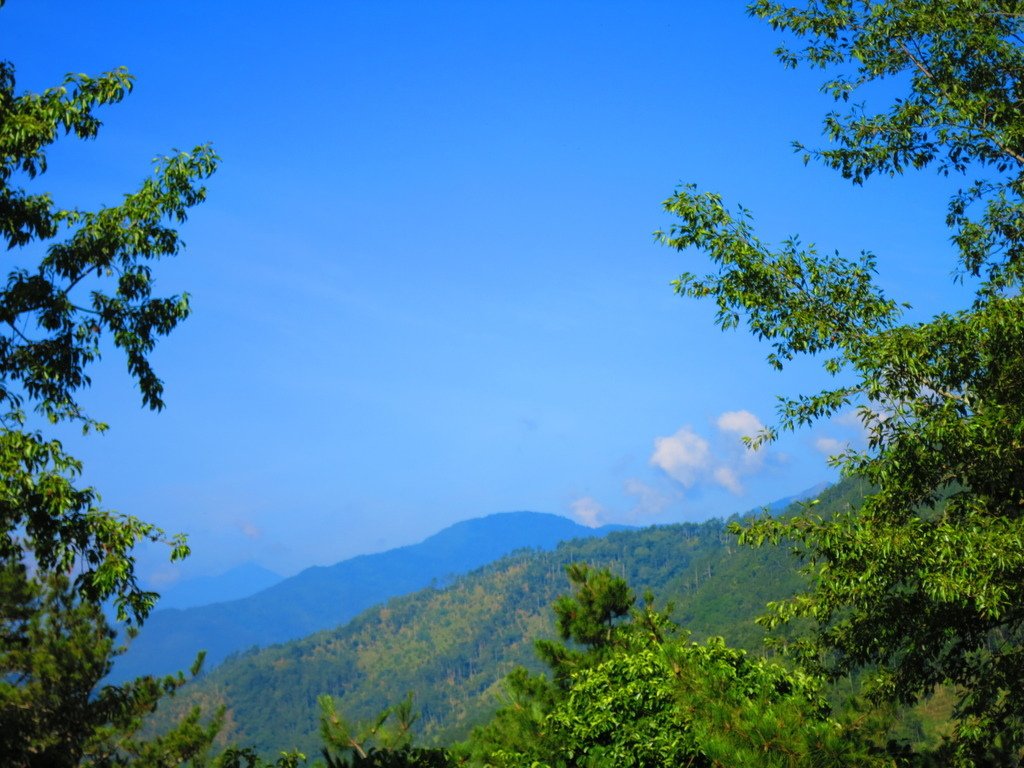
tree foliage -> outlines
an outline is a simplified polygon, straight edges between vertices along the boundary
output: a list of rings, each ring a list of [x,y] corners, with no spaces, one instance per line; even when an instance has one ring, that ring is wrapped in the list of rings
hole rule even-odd
[[[822,355],[824,368],[838,378],[835,387],[780,401],[780,427],[791,430],[855,406],[867,433],[867,447],[834,457],[837,466],[877,488],[857,514],[763,521],[740,532],[751,543],[787,538],[796,542],[816,580],[810,592],[772,605],[765,621],[770,626],[807,616],[818,628],[805,647],[805,660],[837,676],[865,666],[876,698],[909,703],[945,684],[960,692],[952,748],[960,762],[1017,760],[1024,749],[1024,699],[1021,695],[1024,620],[1024,302],[1020,295],[1024,276],[1024,3],[1004,0],[968,0],[954,4],[919,0],[813,0],[795,5],[759,0],[750,11],[789,36],[779,55],[788,66],[802,64],[825,71],[824,91],[834,96],[838,108],[824,117],[825,148],[797,148],[859,185],[876,175],[928,168],[962,180],[944,214],[957,257],[956,278],[974,287],[971,304],[913,324],[902,319],[901,305],[881,291],[875,279],[875,256],[826,256],[791,239],[777,248],[758,239],[748,211],[731,212],[719,195],[684,186],[664,205],[678,220],[660,238],[675,249],[706,253],[712,268],[703,276],[685,272],[675,284],[680,295],[714,300],[721,328],[744,325],[772,346],[769,362],[778,368],[800,355]],[[766,430],[754,443],[776,438],[776,430]]]
[[[351,723],[337,711],[331,696],[320,696],[322,753],[328,768],[447,768],[451,762],[448,751],[442,748],[414,746],[412,727],[418,716],[413,709],[413,697],[411,692],[401,701],[384,709],[369,722],[361,724]]]
[[[48,149],[62,136],[93,139],[102,125],[96,111],[123,99],[131,90],[133,79],[123,68],[97,76],[71,74],[58,86],[39,93],[17,92],[14,65],[0,60],[0,241],[7,246],[10,267],[0,289],[0,641],[0,745],[5,766],[91,765],[171,766],[204,752],[220,723],[202,722],[196,709],[162,735],[141,737],[142,718],[185,682],[183,677],[143,678],[117,687],[101,685],[118,650],[101,606],[109,599],[130,628],[145,619],[156,596],[139,588],[134,567],[133,547],[145,540],[168,544],[173,560],[188,554],[183,536],[168,536],[156,525],[102,508],[96,490],[78,484],[83,466],[53,437],[52,424],[77,423],[85,433],[107,427],[81,407],[80,393],[91,384],[90,371],[104,349],[121,351],[146,407],[163,408],[163,387],[148,358],[156,343],[189,314],[188,296],[158,296],[154,290],[153,262],[178,253],[183,245],[175,228],[205,196],[203,181],[216,169],[217,157],[207,145],[159,159],[153,175],[115,204],[90,211],[60,204],[38,186],[48,169]]]
[[[553,605],[558,633],[562,641],[571,641],[576,646],[582,646],[583,650],[553,641],[541,639],[534,641],[537,655],[551,668],[555,680],[561,687],[567,685],[573,670],[592,664],[594,658],[613,648],[618,634],[616,621],[627,615],[636,600],[625,579],[614,576],[606,569],[593,569],[584,563],[571,563],[565,568],[574,594],[559,596]]]
[[[100,686],[119,650],[115,634],[98,605],[83,600],[64,574],[50,573],[42,578],[30,578],[21,563],[7,563],[0,572],[0,613],[3,617],[0,651],[0,750],[5,766],[165,766],[205,754],[220,727],[221,717],[202,722],[197,706],[172,727],[155,737],[143,734],[144,721],[162,699],[175,693],[187,680],[181,673],[163,678],[143,677],[120,686]]]
[[[156,161],[155,173],[118,204],[91,211],[59,205],[49,193],[29,190],[48,169],[48,148],[63,134],[83,139],[95,138],[101,125],[96,109],[122,100],[131,90],[132,78],[123,68],[100,76],[68,75],[63,84],[40,93],[17,93],[14,65],[0,61],[0,239],[12,253],[27,254],[14,262],[0,295],[0,556],[20,558],[28,551],[41,570],[81,569],[77,586],[93,601],[114,597],[123,616],[136,621],[144,616],[153,598],[138,588],[130,551],[140,540],[167,541],[175,559],[188,553],[183,537],[167,537],[154,525],[100,508],[95,490],[74,484],[82,466],[58,442],[27,426],[38,421],[33,412],[47,422],[76,421],[86,430],[106,427],[82,409],[77,394],[90,384],[89,366],[99,359],[103,342],[124,353],[130,375],[137,381],[144,406],[163,408],[163,386],[147,359],[156,342],[189,314],[188,296],[154,296],[152,262],[178,253],[183,245],[174,226],[185,221],[189,209],[206,198],[202,181],[215,170],[217,157],[206,145]]]
[[[559,685],[521,671],[509,678],[510,702],[488,725],[477,730],[470,742],[470,755],[476,764],[513,768],[596,766],[647,768],[675,766],[823,766],[884,765],[889,756],[875,745],[862,725],[831,718],[820,680],[726,645],[719,636],[698,644],[663,612],[655,609],[651,595],[622,622],[609,624],[615,606],[635,602],[624,580],[605,571],[575,567],[569,570],[576,595],[560,598],[554,606],[561,627],[583,627],[583,635],[562,634],[573,645],[572,668]],[[565,615],[579,616],[586,606],[604,606],[589,617],[610,630],[595,636],[586,631],[592,622],[564,623]],[[557,681],[564,673],[562,656],[545,653]]]

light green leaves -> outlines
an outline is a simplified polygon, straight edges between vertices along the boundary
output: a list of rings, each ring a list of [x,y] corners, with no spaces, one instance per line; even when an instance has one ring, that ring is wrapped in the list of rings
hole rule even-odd
[[[81,468],[59,445],[37,432],[25,431],[26,410],[32,409],[50,423],[75,420],[87,431],[106,429],[106,425],[81,409],[77,394],[91,383],[89,369],[98,360],[104,336],[125,354],[129,373],[139,385],[143,404],[156,410],[163,407],[163,386],[147,358],[158,340],[189,315],[188,296],[155,296],[151,262],[178,253],[183,245],[174,226],[185,221],[190,208],[206,199],[202,182],[216,170],[217,157],[208,145],[157,160],[154,174],[116,205],[92,211],[58,207],[48,193],[27,193],[18,183],[38,184],[47,167],[47,148],[63,135],[92,139],[100,128],[97,108],[118,102],[131,91],[133,79],[124,68],[97,77],[70,74],[62,85],[39,94],[16,92],[13,65],[0,61],[0,237],[11,250],[37,242],[45,253],[36,265],[11,269],[0,293],[0,556],[16,560],[28,556],[40,569],[79,570],[78,587],[89,600],[115,599],[121,619],[141,620],[152,606],[155,595],[142,591],[136,583],[132,551],[143,540],[167,543],[173,560],[188,554],[183,536],[167,537],[159,527],[100,508],[96,491],[75,487]]]
[[[800,246],[796,238],[770,248],[756,237],[748,212],[729,213],[720,196],[684,186],[664,205],[677,219],[661,241],[687,254],[702,252],[712,266],[705,278],[686,271],[674,285],[680,295],[715,301],[721,328],[744,326],[771,345],[769,363],[778,368],[798,355],[825,353],[824,368],[840,380],[835,388],[780,400],[779,425],[792,430],[856,406],[865,427],[866,447],[838,456],[837,466],[875,488],[860,510],[825,520],[808,515],[786,520],[764,520],[741,532],[742,541],[793,541],[816,582],[811,592],[771,606],[764,623],[772,627],[801,618],[813,620],[813,636],[793,645],[809,668],[835,676],[868,666],[877,698],[910,703],[942,684],[960,693],[950,760],[1004,762],[1024,748],[1024,700],[1019,696],[1024,619],[1024,541],[1020,527],[1024,498],[1024,239],[1024,43],[1024,3],[975,0],[960,3],[848,0],[788,4],[759,0],[749,9],[790,38],[779,54],[786,65],[806,64],[826,72],[823,90],[845,106],[824,116],[824,149],[796,148],[859,185],[875,174],[894,175],[931,166],[944,175],[964,175],[965,183],[951,198],[943,220],[959,255],[958,278],[977,278],[971,305],[918,324],[900,324],[899,307],[873,284],[874,258],[866,254],[853,261]],[[887,91],[871,87],[883,78],[893,81]]]

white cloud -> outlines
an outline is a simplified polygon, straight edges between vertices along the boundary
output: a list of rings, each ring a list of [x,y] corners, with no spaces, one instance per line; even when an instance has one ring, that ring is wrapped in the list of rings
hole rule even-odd
[[[763,423],[751,412],[744,410],[723,412],[717,419],[717,427],[724,432],[729,432],[748,437],[753,437],[764,428]]]
[[[751,412],[744,410],[723,412],[716,421],[717,427],[723,432],[741,437],[754,437],[765,428],[763,423]],[[742,462],[742,472],[749,474],[759,469],[764,461],[764,451],[743,444],[742,457],[733,460]]]
[[[600,525],[605,513],[603,506],[590,496],[577,499],[569,504],[572,515],[582,524],[592,528],[596,528]]]
[[[815,442],[815,448],[820,452],[829,457],[837,455],[841,453],[848,447],[847,443],[841,441],[831,437],[820,437]]]
[[[739,495],[743,494],[743,487],[735,470],[725,465],[721,465],[714,470],[713,475],[714,481],[734,494]]]
[[[767,458],[776,461],[776,455],[763,448],[754,449],[747,446],[737,437],[754,437],[766,428],[757,416],[746,409],[722,412],[715,421],[718,433],[714,438],[713,444],[686,425],[670,437],[655,438],[655,450],[649,461],[686,488],[701,483],[718,485],[737,495],[745,493],[742,478],[750,476],[762,470]]]
[[[655,449],[650,459],[651,464],[660,468],[667,474],[685,487],[691,487],[705,470],[710,466],[712,458],[708,442],[689,427],[685,426],[669,437],[659,437],[655,439]]]

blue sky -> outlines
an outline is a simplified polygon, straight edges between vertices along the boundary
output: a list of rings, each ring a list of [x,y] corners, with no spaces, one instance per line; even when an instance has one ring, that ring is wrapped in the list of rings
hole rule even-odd
[[[105,128],[95,142],[59,141],[40,185],[67,206],[112,203],[143,179],[154,156],[210,140],[223,158],[205,203],[183,228],[187,252],[159,267],[158,288],[192,295],[194,315],[160,346],[153,359],[167,387],[167,411],[143,412],[120,358],[110,355],[84,398],[112,431],[86,440],[67,437],[108,506],[190,533],[194,555],[184,567],[170,571],[161,552],[142,552],[142,571],[157,584],[254,560],[282,574],[415,541],[455,521],[499,511],[530,509],[573,516],[585,522],[667,523],[747,510],[832,477],[822,450],[858,438],[856,426],[843,419],[792,435],[752,457],[738,438],[774,416],[775,395],[809,390],[824,381],[812,364],[774,374],[763,361],[767,350],[741,332],[723,334],[712,326],[713,309],[674,297],[669,282],[700,261],[655,244],[651,232],[669,223],[659,205],[680,183],[694,182],[752,210],[767,240],[797,234],[827,250],[876,252],[886,289],[924,312],[957,303],[951,251],[942,221],[944,189],[934,176],[876,180],[859,189],[793,155],[792,139],[815,143],[829,100],[817,93],[818,75],[784,70],[771,53],[780,40],[736,3],[712,2],[223,2],[103,3],[10,0],[0,13],[5,55],[16,65],[20,90],[54,86],[67,71],[98,73],[124,64],[138,77],[134,94],[104,112]]]

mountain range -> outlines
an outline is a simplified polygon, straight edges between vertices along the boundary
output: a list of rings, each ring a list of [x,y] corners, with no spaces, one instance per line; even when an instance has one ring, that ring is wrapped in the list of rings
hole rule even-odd
[[[443,586],[458,576],[521,548],[551,549],[564,539],[599,537],[624,526],[588,528],[561,516],[534,512],[508,512],[457,523],[419,543],[376,554],[358,556],[327,567],[312,567],[247,597],[231,601],[181,609],[159,609],[153,612],[124,655],[118,658],[107,682],[115,683],[147,674],[167,674],[190,668],[199,650],[206,650],[205,669],[210,670],[233,652],[291,640],[342,624],[369,607],[391,598],[433,585]]]

